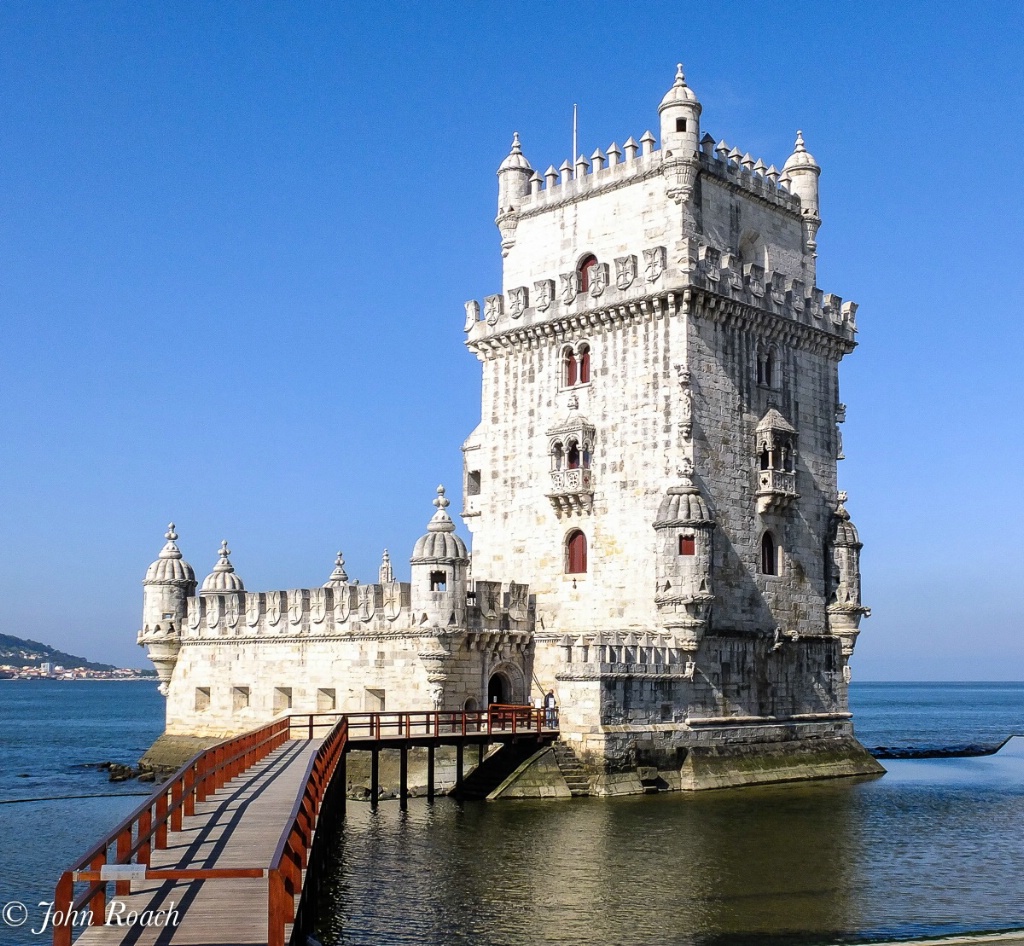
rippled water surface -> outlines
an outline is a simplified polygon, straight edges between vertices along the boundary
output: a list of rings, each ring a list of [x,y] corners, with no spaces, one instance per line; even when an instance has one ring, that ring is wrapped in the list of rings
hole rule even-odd
[[[366,805],[351,804],[330,876],[332,889],[322,911],[321,935],[325,943],[366,944],[661,944],[687,946],[820,943],[949,934],[966,931],[1024,928],[1024,750],[1016,739],[994,757],[888,761],[886,777],[689,794],[550,802],[465,803],[412,801],[404,816],[392,802],[372,813]],[[859,734],[870,745],[952,745],[1000,742],[1013,731],[1024,732],[1024,688],[1020,685],[863,685],[853,691]]]

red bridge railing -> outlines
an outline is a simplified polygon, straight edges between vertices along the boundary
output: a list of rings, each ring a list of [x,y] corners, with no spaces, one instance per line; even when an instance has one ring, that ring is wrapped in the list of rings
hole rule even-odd
[[[224,741],[195,755],[59,878],[54,898],[53,946],[71,946],[74,929],[87,917],[89,926],[104,924],[109,883],[114,883],[115,896],[129,896],[132,881],[155,880],[180,881],[268,877],[268,946],[284,946],[285,926],[295,919],[295,898],[301,891],[316,822],[339,762],[350,743],[486,735],[538,735],[558,729],[554,711],[525,706],[492,704],[487,710],[459,712],[436,711],[346,714],[332,713],[293,714],[258,729]],[[269,865],[232,868],[151,868],[152,851],[168,848],[168,831],[182,831],[184,817],[194,815],[196,806],[292,738],[293,731],[312,740],[322,730],[329,730],[306,770],[301,789]],[[87,885],[76,898],[75,884]]]

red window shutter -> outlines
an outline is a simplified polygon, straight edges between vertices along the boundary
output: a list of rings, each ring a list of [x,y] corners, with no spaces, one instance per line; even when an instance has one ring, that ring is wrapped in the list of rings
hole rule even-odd
[[[581,574],[587,572],[587,546],[585,534],[578,531],[571,534],[568,541],[568,574]]]
[[[589,349],[585,349],[580,355],[579,376],[580,383],[588,383],[590,380],[590,354]]]
[[[695,555],[695,538],[692,536],[679,536],[679,554],[683,556],[690,556]]]
[[[566,386],[574,386],[577,382],[577,364],[575,356],[571,353],[567,353],[565,362],[566,368]]]

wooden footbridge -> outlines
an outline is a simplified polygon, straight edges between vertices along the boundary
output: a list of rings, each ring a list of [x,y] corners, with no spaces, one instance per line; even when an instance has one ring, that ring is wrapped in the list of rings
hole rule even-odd
[[[303,893],[307,867],[313,872],[325,852],[315,830],[320,817],[343,817],[346,798],[346,756],[355,749],[372,752],[370,804],[378,802],[379,750],[389,748],[400,751],[399,805],[408,804],[408,749],[427,748],[428,798],[434,798],[434,749],[445,744],[456,746],[455,795],[463,782],[464,748],[495,743],[534,741],[539,745],[558,737],[557,722],[542,710],[520,706],[494,706],[479,712],[413,712],[365,714],[295,714],[214,746],[196,755],[59,878],[51,918],[54,946],[136,946],[199,946],[304,943],[316,904]]]

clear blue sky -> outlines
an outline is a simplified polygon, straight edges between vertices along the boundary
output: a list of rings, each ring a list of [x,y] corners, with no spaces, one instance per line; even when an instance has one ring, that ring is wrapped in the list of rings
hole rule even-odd
[[[172,517],[201,580],[226,536],[237,571],[253,591],[323,583],[342,547],[351,577],[372,580],[385,545],[403,573],[439,481],[459,492],[461,442],[478,421],[479,365],[462,347],[463,302],[500,288],[495,171],[516,128],[535,168],[570,155],[572,103],[580,103],[580,148],[586,153],[657,126],[657,106],[680,60],[703,105],[703,129],[781,167],[799,126],[823,169],[819,285],[860,304],[861,347],[842,365],[842,395],[849,408],[840,481],[864,541],[864,599],[876,612],[865,624],[853,667],[859,679],[1022,679],[1022,357],[1023,9],[1020,4],[588,3],[578,10],[523,3],[133,3],[11,3],[0,5],[0,327],[0,631],[40,639],[91,658],[145,666],[134,640],[140,619],[141,579]]]

